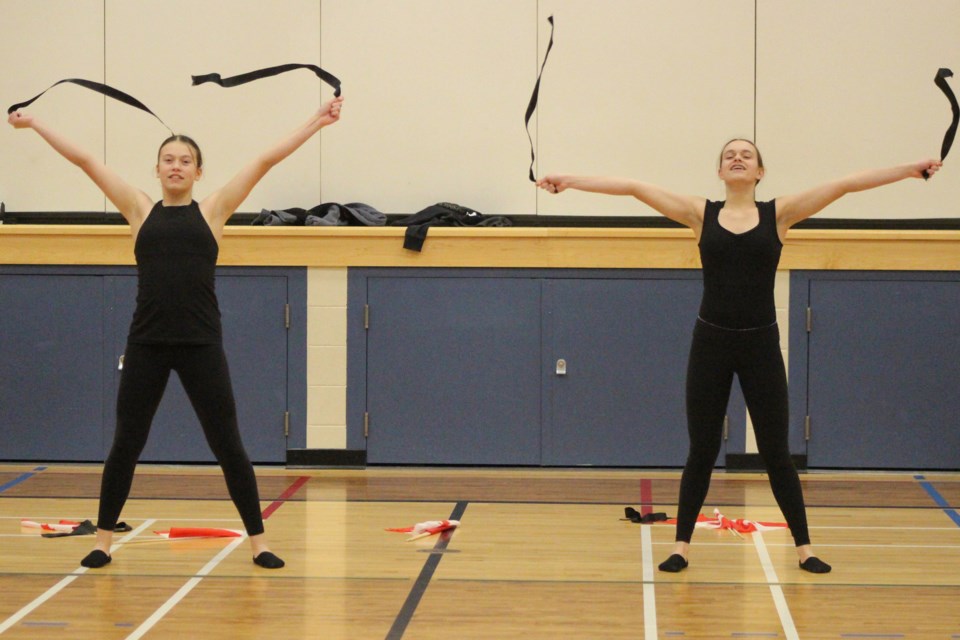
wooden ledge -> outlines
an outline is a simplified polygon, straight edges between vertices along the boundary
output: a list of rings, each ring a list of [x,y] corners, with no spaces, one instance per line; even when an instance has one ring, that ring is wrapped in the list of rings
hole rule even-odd
[[[402,249],[404,227],[273,227],[227,226],[218,263],[233,266],[382,267],[597,268],[700,268],[699,258],[692,232],[686,229],[539,227],[502,227],[490,228],[430,227],[422,253]],[[844,230],[792,230],[785,246],[781,269],[960,271],[960,231],[918,230]],[[134,265],[133,245],[126,225],[1,225],[0,230],[0,265]]]

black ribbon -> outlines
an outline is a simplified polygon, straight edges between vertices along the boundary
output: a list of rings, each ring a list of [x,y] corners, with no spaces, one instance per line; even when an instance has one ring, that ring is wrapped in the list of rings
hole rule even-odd
[[[950,87],[946,82],[946,78],[953,76],[953,72],[947,68],[940,68],[937,73],[934,80],[936,85],[942,90],[950,103],[952,111],[952,121],[944,136],[941,149],[941,162],[945,159],[954,141],[960,119],[960,106],[955,95]],[[929,178],[929,174],[925,170],[923,173],[924,179]]]
[[[529,129],[529,122],[537,106],[541,77],[549,54],[553,46],[554,24],[554,19],[552,15],[547,18],[551,26],[551,31],[549,43],[544,57],[530,101],[526,110],[525,119],[525,125],[531,149],[531,160],[529,172],[529,178],[531,182],[536,182],[533,168],[535,160],[534,145]]]
[[[625,509],[625,516],[624,520],[628,520],[634,523],[649,524],[665,521],[669,518],[665,512],[654,512],[642,514],[632,507],[628,506]]]
[[[213,82],[224,88],[229,88],[294,70],[304,68],[313,71],[319,79],[325,82],[333,88],[335,97],[339,97],[341,93],[341,81],[330,73],[315,65],[309,64],[301,64],[291,63],[257,70],[223,79],[219,73],[214,73],[192,76],[192,82],[194,86],[209,82]]]
[[[7,113],[10,114],[19,109],[29,106],[51,89],[56,86],[63,83],[72,83],[99,93],[141,110],[153,116],[165,126],[172,134],[172,129],[158,116],[144,104],[135,98],[126,93],[108,85],[88,80],[76,78],[70,78],[58,81],[30,100],[12,105],[8,108]]]
[[[42,533],[41,536],[47,538],[54,538],[87,535],[91,535],[97,533],[97,527],[89,520],[85,520],[69,532]],[[113,530],[115,532],[127,532],[132,531],[132,527],[124,522],[118,522]]]

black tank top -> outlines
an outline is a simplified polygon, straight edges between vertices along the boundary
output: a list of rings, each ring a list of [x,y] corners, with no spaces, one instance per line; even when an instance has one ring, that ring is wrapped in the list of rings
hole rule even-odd
[[[144,344],[214,344],[222,341],[220,314],[215,289],[215,270],[218,253],[218,245],[196,202],[182,206],[163,206],[162,201],[154,206],[138,233],[135,243],[135,253],[138,270],[138,285],[137,302],[128,338],[130,342]]]
[[[770,326],[776,322],[774,295],[774,283],[782,248],[777,229],[775,201],[756,202],[760,220],[757,226],[743,233],[736,234],[720,226],[718,216],[725,203],[708,201],[705,208],[699,247],[703,271],[704,290],[699,315],[701,320],[720,327],[731,329],[750,329]]]

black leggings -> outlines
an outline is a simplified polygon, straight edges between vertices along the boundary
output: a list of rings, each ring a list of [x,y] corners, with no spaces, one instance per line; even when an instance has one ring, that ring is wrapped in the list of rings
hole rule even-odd
[[[250,536],[264,533],[257,485],[253,467],[242,444],[238,427],[236,409],[226,357],[221,344],[178,346],[128,344],[125,353],[117,400],[117,425],[111,450],[104,467],[97,527],[109,530],[115,528],[121,511],[129,495],[137,462],[147,441],[152,421],[163,395],[171,370],[176,371],[202,426],[207,442],[223,471],[229,493]]]
[[[690,542],[698,515],[706,498],[713,469],[721,448],[723,424],[734,374],[738,377],[754,427],[758,449],[766,468],[774,496],[787,522],[797,546],[810,544],[801,484],[790,456],[788,441],[788,400],[786,374],[780,347],[779,332],[777,325],[754,330],[738,331],[719,328],[698,320],[694,330],[687,372],[686,399],[690,449],[680,484],[676,541]]]

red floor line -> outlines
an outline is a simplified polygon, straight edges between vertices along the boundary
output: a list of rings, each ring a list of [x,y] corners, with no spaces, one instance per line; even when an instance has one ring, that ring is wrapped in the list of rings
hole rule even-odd
[[[642,479],[640,482],[640,510],[641,516],[649,514],[653,512],[652,501],[652,480],[648,479]]]
[[[276,500],[263,510],[262,517],[265,520],[269,518],[279,507],[299,490],[309,479],[309,477],[299,477],[296,481],[287,488]]]

